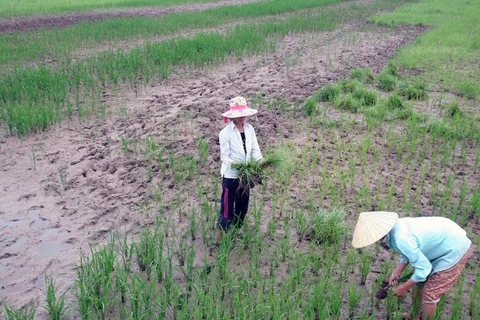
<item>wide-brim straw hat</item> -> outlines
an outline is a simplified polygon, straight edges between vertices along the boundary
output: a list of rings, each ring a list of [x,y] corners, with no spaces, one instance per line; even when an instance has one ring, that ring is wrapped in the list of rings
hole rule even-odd
[[[386,235],[394,226],[398,219],[398,214],[394,212],[380,211],[375,211],[371,212],[362,212],[359,216],[353,235],[352,244],[354,248],[361,248],[374,243]]]
[[[230,119],[244,117],[255,115],[258,111],[249,107],[245,98],[239,96],[232,99],[229,102],[228,108],[226,112],[222,113],[222,117]]]

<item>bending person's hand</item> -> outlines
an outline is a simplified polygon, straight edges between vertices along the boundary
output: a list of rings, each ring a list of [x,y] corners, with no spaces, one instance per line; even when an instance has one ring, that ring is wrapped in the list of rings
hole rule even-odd
[[[395,288],[394,293],[394,295],[401,297],[405,297],[408,293],[409,287],[404,284],[402,284]]]
[[[415,285],[415,281],[414,283],[410,278],[408,281],[400,285],[394,289],[394,295],[401,297],[403,297],[407,295],[410,288]]]
[[[389,285],[392,286],[396,286],[398,283],[399,279],[399,275],[395,274],[397,273],[392,273],[392,274],[389,279]]]

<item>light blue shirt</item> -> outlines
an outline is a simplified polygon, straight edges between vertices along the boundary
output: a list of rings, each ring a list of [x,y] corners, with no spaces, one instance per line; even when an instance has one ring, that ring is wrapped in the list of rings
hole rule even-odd
[[[244,123],[244,129],[246,144],[246,154],[243,147],[243,143],[240,132],[231,120],[228,125],[220,132],[219,136],[221,156],[222,165],[221,166],[221,176],[227,178],[237,178],[237,171],[231,167],[232,162],[239,163],[248,163],[252,158],[257,161],[263,158],[253,126],[247,123]]]
[[[430,274],[449,269],[457,263],[467,251],[471,244],[471,240],[467,238],[465,230],[449,219],[441,217],[419,217],[415,218],[399,218],[391,231],[387,235],[387,240],[388,246],[400,254],[400,261],[403,263],[409,263],[415,268],[411,280],[415,282],[424,282]]]

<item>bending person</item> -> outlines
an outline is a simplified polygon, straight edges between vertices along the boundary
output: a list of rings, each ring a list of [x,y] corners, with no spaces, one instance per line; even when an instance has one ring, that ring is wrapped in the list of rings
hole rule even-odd
[[[473,251],[470,239],[466,236],[466,232],[452,220],[441,217],[434,217],[398,218],[398,214],[394,212],[364,212],[360,214],[353,235],[352,245],[356,248],[362,248],[380,240],[383,247],[390,248],[400,254],[400,262],[393,272],[389,280],[390,286],[397,286],[394,290],[394,294],[398,296],[406,296],[410,288],[418,284],[421,296],[421,306],[416,319],[434,319],[438,301],[447,293],[457,280],[465,266],[467,260]],[[411,278],[405,283],[398,285],[398,281],[403,271],[409,263],[415,269]]]

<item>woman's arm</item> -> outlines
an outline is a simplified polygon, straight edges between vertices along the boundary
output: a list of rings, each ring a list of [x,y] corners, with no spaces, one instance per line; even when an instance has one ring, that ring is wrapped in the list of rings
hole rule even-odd
[[[390,286],[394,286],[398,284],[399,279],[408,263],[399,263],[393,272],[389,280],[389,284]]]
[[[223,163],[229,167],[232,165],[230,164],[236,163],[231,159],[230,154],[230,139],[229,135],[222,131],[219,135],[221,158],[220,156],[222,163]]]

